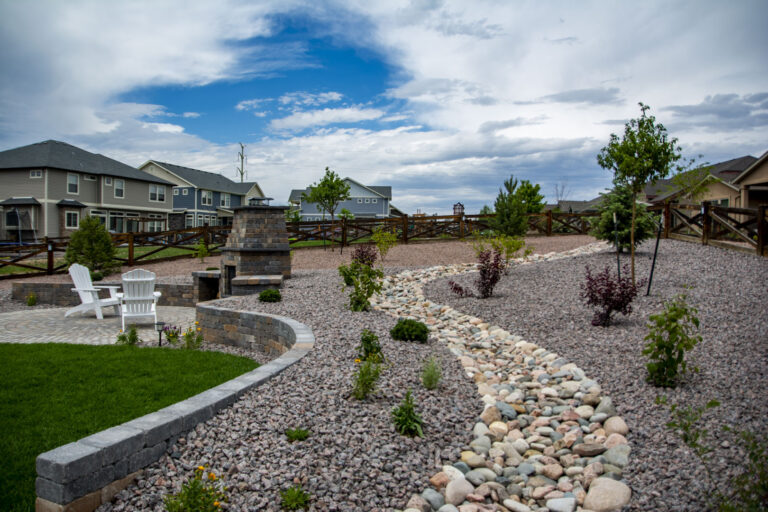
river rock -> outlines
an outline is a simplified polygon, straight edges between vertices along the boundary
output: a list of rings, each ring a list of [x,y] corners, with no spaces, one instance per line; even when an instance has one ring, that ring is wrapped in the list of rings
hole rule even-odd
[[[460,505],[465,499],[467,495],[474,491],[474,486],[464,478],[460,478],[449,482],[445,491],[445,500],[447,504]]]
[[[631,495],[631,489],[624,483],[605,477],[601,477],[594,480],[591,485],[584,501],[584,508],[598,512],[606,512],[619,510],[629,502]]]
[[[624,436],[628,435],[629,429],[622,417],[618,416],[614,416],[607,419],[604,424],[604,430],[608,436],[615,433]]]

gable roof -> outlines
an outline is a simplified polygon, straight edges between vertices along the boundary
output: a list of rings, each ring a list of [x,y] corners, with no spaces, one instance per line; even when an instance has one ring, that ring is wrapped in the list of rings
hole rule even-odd
[[[244,195],[256,184],[256,182],[238,183],[218,173],[199,170],[155,160],[148,160],[153,163],[176,175],[182,179],[201,189]]]
[[[759,159],[755,159],[746,169],[735,178],[734,177],[733,183],[739,183],[756,169],[764,163],[768,157],[768,151],[766,151]]]
[[[705,168],[710,172],[702,181],[715,179],[732,188],[737,188],[732,183],[744,174],[745,170],[751,167],[758,159],[750,155],[746,155],[737,158],[714,164],[710,166],[702,166],[698,169]],[[664,201],[673,197],[681,192],[674,184],[671,178],[659,180],[653,185],[649,184],[643,189],[647,199],[655,203]]]
[[[171,185],[167,181],[149,174],[123,163],[99,154],[95,154],[63,142],[52,140],[41,142],[0,152],[0,169],[51,168],[84,173],[117,177]]]
[[[391,186],[366,186],[350,178],[344,178],[343,181],[349,181],[359,186],[369,190],[378,195],[384,198],[391,200],[392,197]],[[301,201],[301,197],[303,193],[309,193],[309,187],[302,189],[292,189],[289,196],[288,203],[297,203]]]

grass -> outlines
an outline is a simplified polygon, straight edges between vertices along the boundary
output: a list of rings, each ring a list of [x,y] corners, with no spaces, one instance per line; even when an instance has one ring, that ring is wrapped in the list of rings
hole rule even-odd
[[[259,365],[250,359],[216,352],[210,352],[115,346],[90,346],[49,344],[0,344],[0,373],[3,377],[3,384],[0,388],[0,431],[4,436],[0,449],[0,457],[5,466],[0,483],[0,511],[34,511],[35,489],[35,459],[40,453],[149,413],[187,398],[249,371]]]

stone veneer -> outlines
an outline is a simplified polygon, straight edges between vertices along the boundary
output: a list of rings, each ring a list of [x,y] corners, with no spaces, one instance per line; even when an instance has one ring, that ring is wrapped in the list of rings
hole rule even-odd
[[[197,315],[206,340],[243,346],[261,345],[264,352],[281,355],[265,365],[197,395],[160,410],[43,453],[37,457],[36,510],[48,512],[80,511],[89,512],[108,501],[133,480],[141,469],[159,459],[175,442],[177,438],[215,415],[219,410],[232,404],[245,393],[267,381],[304,357],[314,346],[314,335],[308,327],[287,317],[224,309],[209,303],[197,307]],[[232,327],[243,330],[242,337],[233,332]]]
[[[24,280],[12,282],[12,296],[13,300],[25,301],[30,294],[34,292],[40,304],[50,304],[62,307],[72,307],[80,304],[79,296],[72,289],[74,285],[70,282],[45,282]],[[162,294],[158,302],[159,306],[169,306],[192,307],[198,302],[199,292],[195,284],[183,283],[156,283],[155,290],[160,291]],[[106,282],[102,281],[95,284],[97,286],[121,286],[121,282]],[[100,297],[109,298],[108,290],[100,290]]]

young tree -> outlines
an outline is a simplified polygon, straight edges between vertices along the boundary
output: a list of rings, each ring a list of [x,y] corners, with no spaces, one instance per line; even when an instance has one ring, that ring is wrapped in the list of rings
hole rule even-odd
[[[504,186],[500,190],[494,205],[496,216],[492,224],[495,230],[510,236],[524,236],[528,227],[527,214],[540,212],[543,208],[543,195],[539,194],[540,185],[533,185],[527,180],[519,182],[511,175],[508,180],[504,180]]]
[[[650,107],[640,102],[641,116],[626,123],[624,135],[621,139],[615,134],[611,134],[610,141],[597,156],[597,162],[602,168],[611,170],[614,174],[614,184],[625,186],[637,197],[647,183],[653,183],[667,176],[675,165],[681,158],[681,149],[676,138],[669,138],[666,128],[661,123],[657,123],[654,115],[648,115]],[[634,236],[636,221],[636,202],[632,200],[632,228],[630,233],[631,269],[632,282],[635,283],[635,249]]]
[[[493,214],[494,212],[492,208],[488,205],[484,205],[481,209],[479,213],[481,215],[486,215]]]
[[[612,244],[616,243],[616,231],[618,230],[618,241],[619,245],[617,249],[620,253],[625,249],[629,249],[632,242],[631,230],[632,212],[632,204],[636,198],[628,188],[618,186],[603,196],[603,200],[599,208],[599,214],[591,232],[597,239],[604,240]],[[638,205],[634,235],[634,244],[637,245],[644,240],[653,237],[655,224],[652,216],[643,205]],[[617,220],[617,230],[614,227],[614,213]]]
[[[351,187],[333,171],[326,167],[324,176],[320,181],[309,187],[309,194],[302,193],[302,200],[311,203],[315,203],[318,211],[329,212],[332,224],[335,219],[334,215],[336,210],[341,202],[350,198],[349,191]]]
[[[105,228],[96,217],[86,216],[80,221],[78,230],[72,233],[65,255],[65,260],[69,265],[76,263],[84,265],[92,272],[100,272],[106,275],[115,268],[119,268],[119,264],[114,260],[115,250],[111,237]]]

